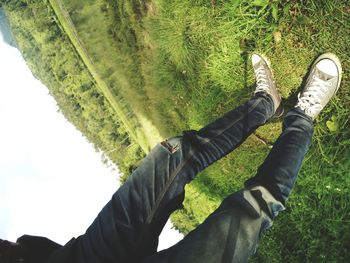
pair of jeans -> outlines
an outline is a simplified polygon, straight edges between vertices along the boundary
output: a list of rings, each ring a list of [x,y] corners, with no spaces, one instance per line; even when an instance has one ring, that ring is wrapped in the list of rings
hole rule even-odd
[[[146,157],[141,164],[113,196],[111,201],[106,205],[83,236],[74,239],[51,257],[47,262],[104,263],[129,262],[246,262],[249,256],[254,254],[262,232],[271,226],[276,215],[284,209],[284,205],[294,185],[304,157],[310,145],[313,132],[313,121],[299,109],[295,108],[286,115],[283,124],[283,131],[264,162],[259,168],[256,175],[247,181],[243,189],[227,197],[218,208],[199,226],[173,247],[157,253],[158,237],[171,213],[181,207],[185,195],[184,188],[199,172],[235,149],[258,127],[266,123],[274,113],[272,98],[261,92],[242,105],[198,131],[186,131],[183,135],[169,139],[157,145]]]

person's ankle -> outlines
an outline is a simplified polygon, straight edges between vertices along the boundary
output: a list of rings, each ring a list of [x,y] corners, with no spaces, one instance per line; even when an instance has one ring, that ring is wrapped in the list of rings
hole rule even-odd
[[[297,106],[293,108],[286,114],[285,118],[286,118],[292,115],[295,116],[301,117],[302,118],[306,120],[313,125],[314,119],[307,114],[306,114],[304,110],[299,107],[297,107]]]
[[[278,106],[282,108],[282,113],[282,114],[279,112],[277,112],[277,110],[281,110],[281,109],[275,109],[275,105],[273,99],[270,94],[266,93],[268,92],[262,92],[262,91],[254,94],[254,97],[259,98],[263,98],[266,102],[266,107],[269,114],[269,119],[272,118],[278,118],[279,117],[283,114],[283,109],[281,105],[281,104]],[[278,116],[276,117],[276,112],[278,113]]]

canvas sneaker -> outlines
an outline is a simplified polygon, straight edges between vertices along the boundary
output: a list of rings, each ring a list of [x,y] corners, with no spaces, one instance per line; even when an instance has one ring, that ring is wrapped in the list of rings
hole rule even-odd
[[[256,88],[254,94],[258,93],[263,92],[267,93],[272,99],[274,106],[274,118],[280,117],[283,113],[283,108],[281,105],[281,97],[277,90],[276,85],[274,81],[270,67],[270,63],[268,59],[256,53],[252,54],[252,64],[256,79]]]
[[[339,58],[335,55],[331,53],[325,53],[317,58],[312,66],[304,88],[298,95],[298,101],[295,107],[299,108],[305,112],[305,114],[309,116],[314,120],[330,100],[336,93],[339,88],[341,80],[341,76],[342,72],[341,65]]]

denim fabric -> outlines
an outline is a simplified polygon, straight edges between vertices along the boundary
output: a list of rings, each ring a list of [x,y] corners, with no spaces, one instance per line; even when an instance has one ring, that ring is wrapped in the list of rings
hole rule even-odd
[[[212,214],[199,226],[175,246],[146,258],[143,262],[147,263],[166,262],[179,262],[183,263],[198,262],[247,262],[249,257],[255,253],[262,232],[272,226],[273,219],[284,209],[284,205],[294,185],[304,157],[310,145],[313,132],[312,120],[299,109],[294,109],[287,114],[283,123],[283,131],[267,158],[258,170],[257,175],[245,182],[245,188],[227,197],[216,211]]]
[[[256,176],[246,182],[245,186],[257,185],[263,185],[279,200],[283,203],[287,200],[291,190],[294,185],[304,157],[310,146],[313,133],[313,125],[312,120],[309,116],[305,115],[303,111],[298,108],[295,108],[287,113],[283,123],[283,131],[274,145],[273,148],[264,162],[259,168]]]
[[[128,179],[124,185],[113,195],[112,199],[102,210],[85,234],[73,240],[55,253],[47,262],[102,263],[135,262],[244,262],[255,251],[261,232],[272,225],[272,220],[284,207],[283,205],[293,186],[304,156],[311,141],[313,126],[311,120],[299,110],[292,110],[285,118],[283,132],[269,155],[255,177],[247,182],[244,189],[231,195],[223,201],[221,205],[205,222],[170,249],[157,253],[158,237],[170,214],[181,206],[184,198],[184,187],[202,170],[238,147],[254,130],[272,117],[274,109],[271,98],[264,94],[258,94],[249,101],[199,131],[188,131],[181,136],[172,138],[157,145]]]

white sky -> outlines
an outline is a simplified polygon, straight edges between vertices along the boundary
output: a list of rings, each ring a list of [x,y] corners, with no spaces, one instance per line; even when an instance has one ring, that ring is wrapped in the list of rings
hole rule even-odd
[[[73,125],[66,121],[62,114],[57,112],[57,106],[46,87],[33,77],[17,49],[4,44],[0,33],[0,238],[14,241],[20,236],[25,234],[45,236],[63,245],[72,238],[83,234],[102,208],[109,200],[118,187],[118,172],[106,167],[102,164],[100,154],[95,152],[94,147],[83,138]],[[172,224],[168,223],[161,236],[159,249],[165,248],[177,242],[183,236],[174,230],[170,230]]]

